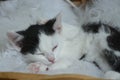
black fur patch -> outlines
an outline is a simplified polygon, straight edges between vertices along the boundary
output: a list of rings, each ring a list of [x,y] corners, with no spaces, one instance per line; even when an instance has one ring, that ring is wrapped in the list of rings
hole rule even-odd
[[[85,32],[92,33],[98,33],[100,28],[102,28],[103,27],[105,32],[108,33],[112,33],[110,34],[116,33],[120,33],[117,31],[117,27],[113,26],[108,25],[110,24],[105,24],[101,22],[96,23],[94,22],[92,23],[84,24],[82,27],[82,28]]]
[[[114,70],[118,72],[120,72],[120,57],[116,56],[113,51],[111,51],[106,49],[102,51],[104,52],[103,53],[105,58],[109,64],[112,68]]]
[[[85,32],[92,33],[98,33],[99,29],[100,28],[102,24],[100,22],[98,23],[89,23],[82,26],[82,28]]]
[[[1,1],[8,1],[6,0],[0,0]]]
[[[120,51],[120,32],[118,32],[118,31],[114,29],[114,31],[113,29],[111,35],[107,37],[107,42],[109,47],[114,50]]]
[[[39,35],[42,33],[44,33],[49,36],[54,34],[55,31],[53,30],[53,26],[55,22],[55,19],[51,19],[53,20],[50,20],[46,23],[41,25],[35,24],[36,25],[32,25],[27,29],[23,31],[19,31],[16,33],[20,33],[19,34],[24,36],[24,37],[21,42],[22,42],[21,51],[22,54],[26,54],[29,53],[34,54],[39,44],[40,44],[39,39]]]
[[[53,19],[49,20],[46,24],[43,25],[43,29],[40,30],[43,31],[46,35],[50,35],[54,34],[55,31],[53,30],[53,26],[56,20],[57,19]]]

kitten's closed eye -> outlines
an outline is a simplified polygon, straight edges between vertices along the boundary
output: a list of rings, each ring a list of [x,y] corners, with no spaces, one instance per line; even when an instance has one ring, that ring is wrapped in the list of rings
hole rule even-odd
[[[54,51],[57,47],[57,45],[55,47],[54,46],[52,50],[54,53]]]

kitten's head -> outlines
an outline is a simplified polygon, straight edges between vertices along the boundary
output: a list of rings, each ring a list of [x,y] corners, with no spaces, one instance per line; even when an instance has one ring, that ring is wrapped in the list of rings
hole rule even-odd
[[[61,30],[61,14],[60,14],[55,18],[47,21],[43,24],[35,24],[28,27],[27,29],[15,32],[8,32],[7,35],[9,40],[12,45],[13,46],[19,51],[23,54],[25,55],[29,53],[34,54],[36,53],[41,54],[44,56],[47,52],[47,54],[51,54],[53,52],[57,45],[57,37],[59,34]]]

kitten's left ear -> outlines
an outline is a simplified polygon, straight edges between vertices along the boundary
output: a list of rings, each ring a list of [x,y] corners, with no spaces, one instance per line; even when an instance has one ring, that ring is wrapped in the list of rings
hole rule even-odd
[[[16,33],[18,32],[7,32],[7,36],[11,45],[13,46],[14,45],[17,47],[21,48],[22,44],[22,42],[21,42],[23,38],[23,34],[22,36],[20,32]],[[19,33],[20,33],[20,34],[19,35]]]
[[[53,26],[53,29],[58,33],[60,33],[62,29],[62,14],[60,13],[56,16],[56,20]]]

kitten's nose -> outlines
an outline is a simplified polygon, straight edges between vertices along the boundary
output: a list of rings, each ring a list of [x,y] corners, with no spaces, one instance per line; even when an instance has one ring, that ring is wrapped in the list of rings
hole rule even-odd
[[[49,61],[53,63],[55,62],[55,58],[53,57],[51,57],[47,59],[49,60]]]

